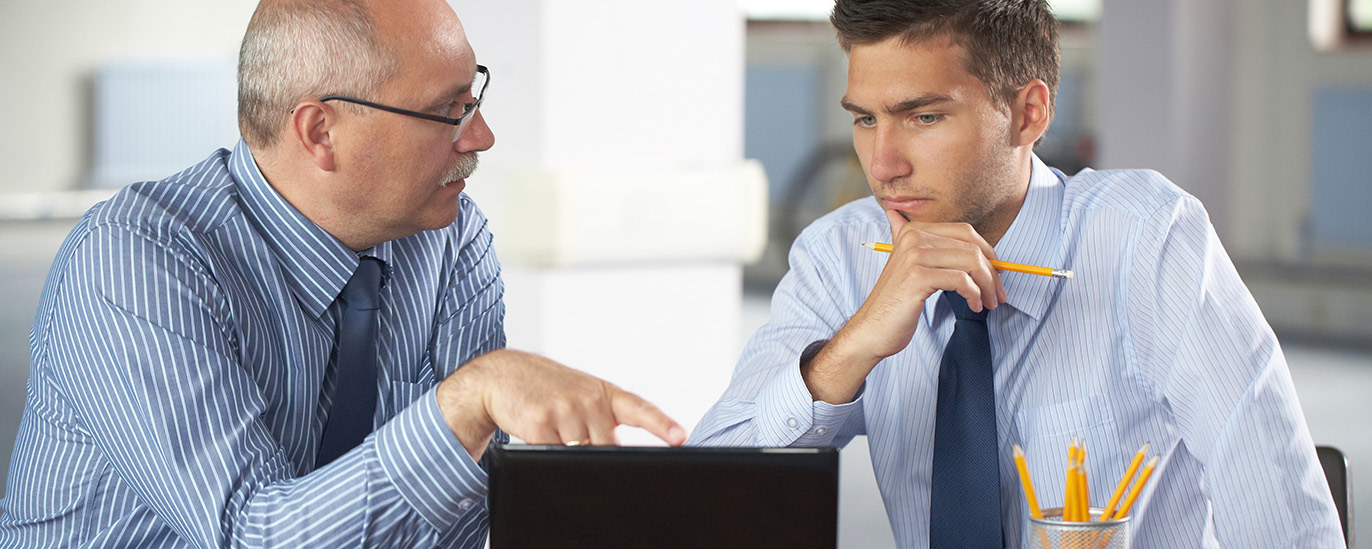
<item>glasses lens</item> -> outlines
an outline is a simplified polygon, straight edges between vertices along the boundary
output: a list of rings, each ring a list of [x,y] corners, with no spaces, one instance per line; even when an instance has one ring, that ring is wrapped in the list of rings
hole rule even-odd
[[[481,69],[475,75],[472,87],[473,99],[470,104],[471,108],[466,110],[461,116],[461,122],[455,127],[451,136],[451,141],[456,142],[464,130],[475,116],[475,112],[481,105],[489,78],[489,73]]]

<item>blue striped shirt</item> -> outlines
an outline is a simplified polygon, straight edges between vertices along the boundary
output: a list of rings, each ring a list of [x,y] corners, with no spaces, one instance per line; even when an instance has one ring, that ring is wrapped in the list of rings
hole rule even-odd
[[[331,405],[338,294],[359,264],[359,256],[298,212],[266,182],[242,140],[233,151],[220,150],[201,163],[166,180],[132,185],[85,214],[60,249],[43,292],[31,336],[31,367],[26,406],[16,443],[0,523],[0,546],[105,547],[318,546],[481,546],[486,538],[486,473],[467,453],[439,414],[434,385],[474,356],[504,346],[502,285],[485,218],[465,195],[455,224],[382,244],[367,252],[387,264],[380,323],[377,428],[360,446],[317,471],[314,458]]]
[[[1010,300],[988,314],[996,389],[1002,515],[1008,547],[1019,547],[1027,531],[1027,507],[1013,461],[1012,444],[1023,445],[1042,508],[1062,506],[1067,448],[1073,436],[1087,439],[1091,502],[1099,507],[1109,498],[1136,450],[1146,442],[1161,459],[1151,481],[1130,513],[1135,547],[1342,547],[1340,526],[1279,344],[1219,242],[1200,203],[1153,171],[1088,171],[1068,179],[1036,158],[1024,207],[995,249],[1002,260],[1075,270],[1071,281],[1008,272],[1001,276]],[[773,295],[771,319],[749,340],[726,393],[696,426],[693,445],[843,446],[856,435],[867,435],[875,474],[899,546],[927,547],[937,377],[943,350],[954,329],[953,316],[941,299],[928,299],[909,347],[877,364],[854,401],[840,406],[813,401],[799,373],[798,358],[809,343],[833,336],[866,300],[889,256],[861,247],[863,242],[890,241],[890,226],[878,204],[868,197],[843,206],[805,229],[790,251],[790,270]]]

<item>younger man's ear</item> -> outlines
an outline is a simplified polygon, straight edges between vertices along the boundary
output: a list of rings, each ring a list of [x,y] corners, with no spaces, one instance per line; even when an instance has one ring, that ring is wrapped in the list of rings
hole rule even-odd
[[[1049,89],[1045,82],[1040,79],[1034,79],[1019,89],[1012,105],[1012,113],[1015,132],[1015,146],[1032,145],[1047,131],[1050,120],[1049,108],[1051,97]]]

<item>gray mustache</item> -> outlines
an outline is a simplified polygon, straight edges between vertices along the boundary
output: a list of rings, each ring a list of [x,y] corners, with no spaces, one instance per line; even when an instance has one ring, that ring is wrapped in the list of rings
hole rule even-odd
[[[474,152],[470,152],[459,156],[458,161],[450,168],[445,173],[445,177],[439,184],[444,187],[449,182],[468,178],[476,169],[479,163],[478,153]]]

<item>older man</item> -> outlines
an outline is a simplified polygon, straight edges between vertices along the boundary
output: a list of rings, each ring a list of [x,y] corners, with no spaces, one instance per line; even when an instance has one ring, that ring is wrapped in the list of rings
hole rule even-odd
[[[266,0],[257,8],[244,38],[239,69],[241,142],[166,180],[133,185],[89,212],[71,233],[54,262],[34,325],[28,395],[0,519],[0,546],[481,546],[486,533],[484,448],[507,432],[533,443],[613,444],[616,424],[641,426],[673,445],[684,442],[685,431],[650,404],[603,381],[537,356],[504,349],[502,285],[485,218],[462,192],[478,158],[495,140],[479,109],[491,71],[478,63],[456,15],[443,0]]]

